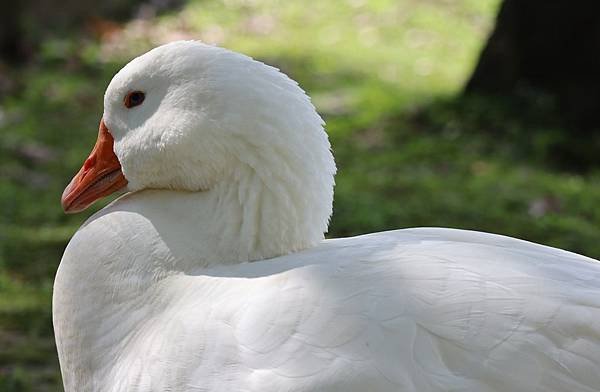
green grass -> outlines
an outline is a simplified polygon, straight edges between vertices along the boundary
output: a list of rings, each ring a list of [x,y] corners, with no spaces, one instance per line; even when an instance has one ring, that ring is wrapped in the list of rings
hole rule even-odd
[[[584,174],[566,171],[557,161],[555,146],[561,144],[563,132],[553,124],[552,105],[539,105],[540,99],[510,104],[482,98],[461,98],[457,96],[471,71],[494,19],[498,0],[334,0],[319,2],[260,0],[228,0],[224,2],[192,1],[179,12],[147,21],[135,21],[116,37],[99,42],[84,38],[57,37],[43,42],[38,58],[26,67],[11,71],[18,88],[0,104],[0,205],[0,391],[55,391],[60,382],[51,326],[51,285],[62,251],[71,235],[90,212],[66,217],[59,207],[60,194],[93,145],[102,108],[102,93],[112,74],[132,56],[173,37],[199,38],[241,51],[281,68],[305,88],[326,120],[339,168],[333,218],[329,236],[342,236],[387,229],[416,226],[449,226],[489,231],[515,236],[600,257],[600,207],[600,173],[591,169]]]

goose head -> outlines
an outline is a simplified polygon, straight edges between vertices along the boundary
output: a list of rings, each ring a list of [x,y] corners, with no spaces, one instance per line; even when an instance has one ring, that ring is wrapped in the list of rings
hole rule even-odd
[[[253,192],[269,192],[276,195],[283,215],[287,211],[296,211],[294,224],[311,225],[320,238],[326,230],[332,206],[335,165],[323,122],[303,90],[292,80],[278,70],[239,53],[193,41],[178,41],[158,47],[131,61],[114,76],[105,93],[103,117],[100,123],[98,140],[90,156],[62,194],[62,204],[65,212],[79,212],[98,199],[123,188],[133,192],[145,189],[165,189],[190,192],[203,192],[235,186],[241,183],[251,184],[256,189],[245,192],[251,199]]]

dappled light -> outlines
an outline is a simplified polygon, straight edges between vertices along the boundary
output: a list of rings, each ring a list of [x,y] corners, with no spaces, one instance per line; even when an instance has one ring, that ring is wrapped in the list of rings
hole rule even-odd
[[[18,47],[11,47],[0,53],[0,320],[0,391],[54,391],[62,389],[51,325],[52,282],[65,245],[89,213],[72,216],[62,214],[60,194],[93,146],[103,109],[103,91],[115,72],[132,58],[157,45],[177,40],[199,40],[238,51],[278,68],[300,83],[324,119],[338,167],[333,213],[328,238],[414,226],[445,226],[502,233],[600,258],[600,176],[597,146],[569,136],[555,112],[560,109],[553,97],[534,91],[518,100],[462,94],[495,21],[500,0],[338,0],[315,2],[264,0],[189,1],[185,2],[156,2],[130,1],[97,15],[85,14],[81,24],[61,24],[61,29],[14,27],[29,32]],[[110,200],[91,207],[91,212],[99,210]]]

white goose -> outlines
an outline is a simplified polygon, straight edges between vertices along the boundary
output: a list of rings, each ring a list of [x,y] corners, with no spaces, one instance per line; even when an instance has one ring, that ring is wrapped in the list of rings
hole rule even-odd
[[[297,84],[273,68],[234,52],[194,42],[176,42],[153,50],[132,61],[113,78],[105,94],[104,114],[96,147],[61,199],[66,212],[79,211],[100,197],[128,185],[128,193],[89,219],[72,238],[63,256],[55,281],[53,311],[57,345],[66,391],[291,391],[295,392],[448,391],[600,391],[600,263],[572,253],[498,235],[439,228],[408,229],[343,239],[323,240],[332,208],[335,166],[321,118]]]

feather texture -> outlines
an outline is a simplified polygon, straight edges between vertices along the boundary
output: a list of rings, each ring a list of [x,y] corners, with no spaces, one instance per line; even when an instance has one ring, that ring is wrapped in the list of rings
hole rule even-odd
[[[273,259],[182,271],[135,273],[142,263],[159,263],[168,244],[153,240],[154,251],[134,261],[137,243],[125,244],[94,260],[104,271],[91,271],[86,260],[89,244],[111,243],[122,235],[119,223],[111,220],[119,214],[119,202],[89,223],[75,237],[64,256],[60,273],[65,278],[70,267],[89,277],[68,279],[80,281],[80,288],[70,287],[68,298],[75,296],[79,302],[73,309],[56,297],[55,312],[70,322],[57,329],[59,345],[79,354],[66,370],[66,381],[88,357],[89,369],[78,382],[103,391],[433,391],[600,391],[600,263],[571,253],[502,236],[449,229],[410,229],[325,241],[316,248]],[[153,222],[151,230],[161,229],[160,222],[137,215],[127,215],[129,222]],[[138,234],[151,229],[143,225],[135,225]],[[69,329],[75,336],[62,336]]]
[[[54,285],[53,314],[57,345],[66,392],[236,391],[287,392],[549,392],[600,392],[600,264],[594,260],[561,250],[493,234],[438,228],[407,229],[342,239],[322,240],[331,212],[335,167],[322,121],[302,89],[279,71],[239,54],[193,42],[178,42],[156,49],[133,61],[115,76],[106,93],[104,119],[115,139],[115,152],[133,190],[93,216],[75,234],[64,253]],[[146,93],[145,103],[131,110],[122,107],[122,94],[138,90]]]

